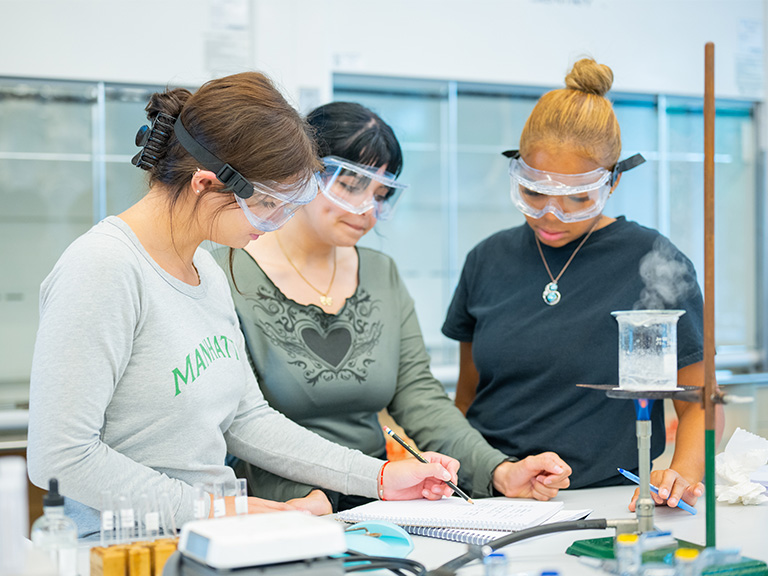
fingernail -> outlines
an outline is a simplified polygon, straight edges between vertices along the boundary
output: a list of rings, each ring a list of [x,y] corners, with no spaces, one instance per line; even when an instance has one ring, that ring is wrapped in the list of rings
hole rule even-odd
[[[668,496],[669,492],[667,489],[660,489],[659,492],[659,496],[666,498]]]
[[[555,473],[559,474],[564,470],[558,465],[554,467],[554,469]]]
[[[668,500],[668,504],[673,507],[675,507],[677,504],[677,499],[673,498],[671,498]]]
[[[449,472],[448,471],[444,469],[443,472],[442,479],[445,481],[447,481],[451,479],[451,476]]]

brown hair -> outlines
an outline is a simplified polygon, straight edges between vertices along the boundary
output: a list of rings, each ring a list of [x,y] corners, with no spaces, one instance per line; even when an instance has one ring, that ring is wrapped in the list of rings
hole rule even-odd
[[[605,96],[613,84],[613,72],[608,66],[599,64],[592,59],[585,58],[576,62],[565,79],[566,87],[548,92],[541,97],[525,124],[520,141],[520,152],[523,157],[540,147],[569,147],[603,167],[611,169],[617,163],[621,152],[621,137],[619,125],[611,103]]]
[[[246,178],[253,181],[282,181],[311,178],[314,172],[321,168],[310,128],[293,107],[289,104],[266,76],[256,72],[246,72],[208,81],[194,93],[182,88],[169,89],[152,95],[146,107],[147,116],[151,122],[161,113],[180,118],[187,131],[202,145],[224,162],[229,164]],[[153,166],[149,168],[149,185],[162,184],[168,191],[171,210],[178,200],[197,168],[203,168],[179,143],[172,132],[166,145],[161,147]],[[215,188],[208,191],[221,191]]]

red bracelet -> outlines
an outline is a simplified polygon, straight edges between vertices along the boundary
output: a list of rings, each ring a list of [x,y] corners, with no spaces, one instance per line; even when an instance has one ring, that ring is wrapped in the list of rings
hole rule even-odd
[[[383,480],[384,470],[390,462],[389,460],[384,463],[380,469],[379,475],[378,486],[379,496],[380,500],[384,501],[385,499],[383,495],[384,491]]]

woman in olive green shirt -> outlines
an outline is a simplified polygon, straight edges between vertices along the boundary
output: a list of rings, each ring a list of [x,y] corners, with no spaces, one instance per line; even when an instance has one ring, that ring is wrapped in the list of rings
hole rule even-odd
[[[385,439],[376,414],[385,408],[421,449],[438,451],[460,460],[459,485],[475,497],[492,496],[494,491],[512,497],[531,497],[546,501],[569,484],[570,467],[551,451],[514,462],[489,444],[470,426],[432,374],[413,303],[391,257],[355,244],[381,219],[389,218],[404,188],[396,179],[403,163],[399,144],[390,127],[371,111],[358,104],[339,102],[323,106],[308,114],[326,169],[320,179],[321,193],[279,231],[263,237],[235,253],[233,264],[233,295],[260,386],[270,405],[305,427],[333,441],[377,457],[385,457]],[[284,501],[311,493],[314,487],[291,482],[241,462],[254,495]],[[361,500],[326,491],[316,491],[318,506],[327,511],[354,506]]]

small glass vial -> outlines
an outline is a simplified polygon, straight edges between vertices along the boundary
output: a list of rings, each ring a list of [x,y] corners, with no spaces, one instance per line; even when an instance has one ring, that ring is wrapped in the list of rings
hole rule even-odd
[[[699,560],[699,551],[692,548],[679,548],[675,551],[674,558],[674,562],[677,569],[678,576],[699,576],[701,572],[698,560]]]
[[[162,534],[168,538],[174,538],[178,537],[178,533],[173,508],[171,504],[171,496],[167,490],[162,490],[157,494]]]
[[[213,517],[216,518],[222,517],[226,515],[226,506],[224,492],[224,485],[220,482],[213,483]]]
[[[141,535],[142,539],[153,540],[159,537],[160,531],[160,515],[156,497],[153,491],[139,495],[139,513],[141,517],[138,524],[143,530]]]
[[[208,492],[206,491],[203,483],[194,483],[193,515],[195,520],[202,520],[207,517],[206,508],[211,501]]]
[[[34,523],[31,530],[31,537],[34,547],[49,555],[58,568],[58,576],[77,576],[77,527],[74,521],[64,514],[64,498],[58,493],[58,481],[50,478],[49,485],[49,492],[43,499],[43,516],[37,519]]]
[[[110,491],[102,491],[101,495],[100,530],[100,547],[107,547],[113,544],[117,541],[117,532],[115,508],[114,500]]]
[[[136,516],[132,501],[128,494],[122,494],[117,499],[118,536],[117,539],[119,543],[128,544],[135,540],[135,535]]]
[[[485,576],[506,576],[507,573],[508,563],[507,559],[504,553],[498,552],[492,552],[484,557],[483,560]]]
[[[247,484],[246,479],[237,478],[235,482],[236,491],[235,492],[235,513],[238,515],[243,515],[248,514],[248,507]]]
[[[638,574],[640,570],[642,559],[640,541],[638,535],[633,533],[624,533],[616,536],[615,545],[615,555],[617,562],[618,573],[622,576],[633,576]]]

